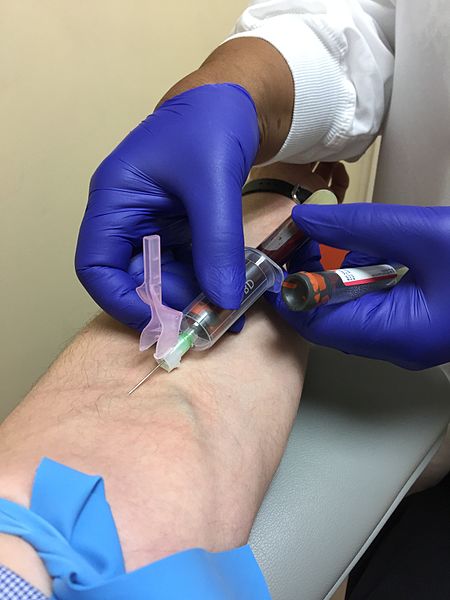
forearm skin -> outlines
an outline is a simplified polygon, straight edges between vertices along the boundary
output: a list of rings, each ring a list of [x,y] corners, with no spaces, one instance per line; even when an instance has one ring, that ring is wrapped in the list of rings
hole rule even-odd
[[[186,356],[180,368],[169,374],[162,370],[130,397],[126,392],[152,367],[151,353],[139,353],[136,334],[103,314],[94,320],[61,355],[17,409],[0,425],[0,496],[29,506],[34,473],[42,457],[46,456],[83,472],[102,476],[119,533],[127,569],[132,570],[184,549],[199,546],[211,551],[229,549],[246,543],[256,513],[281,457],[296,413],[303,383],[307,349],[302,340],[261,303],[252,313],[242,334],[225,336],[208,352],[192,352]],[[262,219],[254,217],[263,209],[257,198],[252,198],[247,216],[247,243],[254,246],[290,213],[290,203],[284,198],[267,196],[261,199],[265,206]],[[43,590],[48,590],[50,583],[40,560],[31,548],[18,541],[12,550],[7,536],[0,536],[0,561],[10,566]],[[34,564],[28,566],[26,555]]]

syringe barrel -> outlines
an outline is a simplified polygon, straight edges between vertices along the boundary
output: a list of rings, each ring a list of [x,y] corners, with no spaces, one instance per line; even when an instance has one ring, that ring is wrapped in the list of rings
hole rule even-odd
[[[283,280],[283,270],[262,252],[252,248],[246,248],[245,252],[246,270],[246,279],[243,300],[239,309],[233,310],[224,309],[214,304],[202,293],[186,308],[181,327],[182,331],[192,330],[196,335],[194,349],[203,350],[211,347],[252,304],[265,292],[270,290],[279,291]]]
[[[406,267],[397,263],[393,263],[341,269],[318,272],[299,272],[287,276],[282,285],[282,297],[288,308],[293,311],[302,311],[309,310],[323,304],[331,305],[346,302],[360,297],[368,293],[387,289],[396,285],[407,271]]]

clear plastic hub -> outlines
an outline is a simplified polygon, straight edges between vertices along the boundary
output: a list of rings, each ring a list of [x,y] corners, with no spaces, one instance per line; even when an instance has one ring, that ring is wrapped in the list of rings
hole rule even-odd
[[[224,309],[209,301],[204,294],[200,294],[186,309],[181,326],[182,332],[192,331],[196,338],[194,344],[195,349],[202,350],[211,347],[247,309],[267,290],[280,291],[283,278],[283,273],[281,269],[259,250],[246,248],[245,252],[246,264],[246,279],[243,300],[239,309],[234,310]]]

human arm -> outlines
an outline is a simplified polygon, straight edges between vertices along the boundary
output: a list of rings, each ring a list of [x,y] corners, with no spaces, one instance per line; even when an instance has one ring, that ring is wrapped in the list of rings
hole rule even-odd
[[[294,100],[290,130],[280,150],[271,160],[298,163],[321,160],[332,161],[360,157],[379,132],[389,103],[392,90],[395,40],[395,2],[388,0],[288,0],[278,1],[254,0],[237,21],[231,40],[254,38],[266,40],[284,57],[292,74],[294,86]]]
[[[123,548],[127,569],[131,570],[181,549],[198,546],[211,550],[231,548],[245,543],[254,517],[282,454],[300,397],[306,358],[306,346],[296,334],[260,306],[250,315],[244,334],[225,336],[211,351],[187,355],[180,368],[169,374],[162,372],[131,396],[126,393],[151,366],[150,355],[137,352],[137,335],[103,315],[89,325],[64,352],[21,404],[0,427],[0,496],[28,505],[34,472],[43,455],[84,472],[102,475]],[[290,213],[290,203],[284,198],[265,194],[249,198],[247,244],[256,245]],[[0,536],[0,559],[48,593],[49,581],[35,552],[19,541]]]
[[[289,70],[283,59],[268,43],[261,40],[246,40],[228,43],[225,55],[221,48],[204,65],[173,88],[156,111],[128,135],[100,165],[91,179],[88,204],[80,229],[75,262],[77,274],[91,295],[106,312],[133,328],[142,329],[149,319],[149,309],[137,296],[135,289],[142,281],[142,238],[151,233],[160,233],[163,250],[163,297],[170,306],[181,309],[198,293],[198,284],[214,302],[225,308],[237,308],[241,302],[245,278],[241,191],[257,153],[263,157],[275,152],[288,130],[291,112],[290,91],[292,84]],[[255,74],[254,84],[247,82],[252,95],[239,84],[245,83],[244,67]],[[185,259],[190,254],[196,278]],[[269,134],[268,130],[282,131],[278,136]],[[169,253],[171,258],[169,267],[164,259]],[[240,63],[235,65],[236,52],[240,57]],[[279,96],[284,85],[288,91]],[[276,121],[268,118],[277,113]]]
[[[143,236],[163,232],[163,248],[171,257],[170,266],[164,265],[163,293],[167,303],[180,309],[199,291],[192,272],[185,264],[186,246],[192,239],[192,262],[197,281],[208,297],[225,308],[235,308],[241,301],[244,282],[244,256],[240,191],[254,161],[279,160],[281,155],[290,161],[302,163],[355,156],[364,150],[378,131],[389,99],[393,65],[391,30],[395,11],[389,2],[334,1],[296,3],[297,14],[287,2],[253,3],[240,21],[241,37],[227,41],[214,51],[201,67],[176,84],[164,97],[157,110],[135,129],[102,163],[92,178],[87,209],[80,230],[75,267],[82,283],[101,307],[117,319],[137,329],[142,329],[150,317],[148,307],[136,296],[135,289],[142,281],[139,255]],[[278,45],[284,39],[289,46]]]

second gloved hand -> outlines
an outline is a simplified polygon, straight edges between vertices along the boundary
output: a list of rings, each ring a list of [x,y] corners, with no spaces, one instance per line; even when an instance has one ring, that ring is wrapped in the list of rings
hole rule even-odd
[[[409,267],[410,271],[396,286],[388,291],[372,293],[345,304],[319,307],[310,311],[292,312],[287,309],[280,294],[269,298],[284,318],[307,339],[317,344],[336,348],[347,353],[385,360],[410,369],[422,369],[450,361],[450,207],[424,207],[368,204],[350,204],[339,206],[299,206],[294,208],[293,217],[299,227],[313,239],[330,246],[357,251],[346,258],[346,266],[396,261]]]
[[[244,245],[242,223],[241,190],[258,150],[259,136],[257,115],[253,100],[242,87],[232,84],[218,84],[198,87],[169,99],[127,136],[101,164],[92,177],[87,208],[80,228],[76,256],[76,269],[80,280],[97,303],[112,316],[133,328],[142,329],[150,317],[149,308],[138,297],[134,289],[142,282],[142,237],[155,233],[161,235],[163,272],[163,301],[181,311],[198,292],[198,283],[209,298],[224,308],[237,308],[241,302],[245,278]]]

